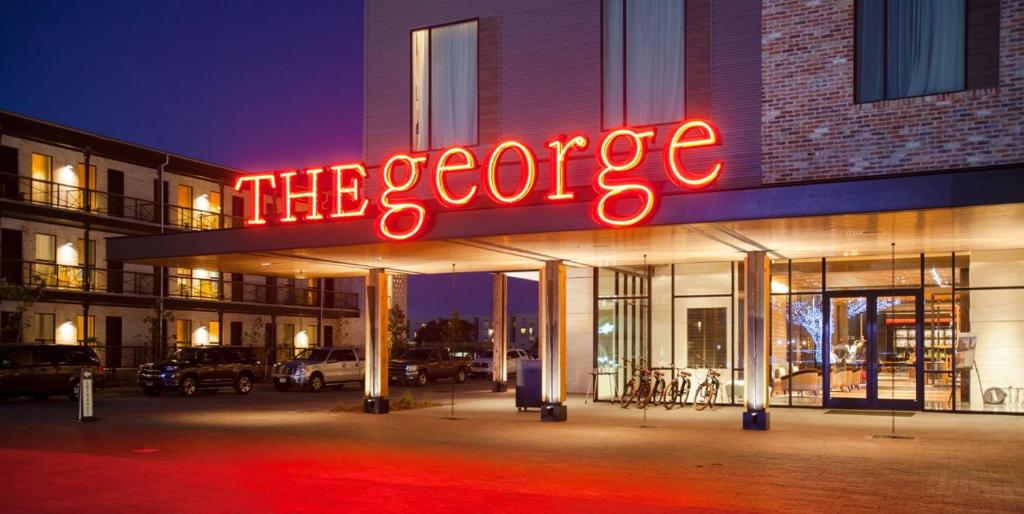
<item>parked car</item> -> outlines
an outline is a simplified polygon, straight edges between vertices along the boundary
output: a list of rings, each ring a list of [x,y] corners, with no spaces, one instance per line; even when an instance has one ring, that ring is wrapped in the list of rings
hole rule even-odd
[[[493,356],[493,351],[478,352],[477,356],[470,364],[470,377],[483,378],[492,376]],[[515,376],[519,360],[527,360],[531,358],[525,350],[514,348],[507,351],[507,358],[506,362],[508,376]]]
[[[399,358],[390,361],[388,371],[390,380],[404,384],[411,384],[422,386],[441,378],[451,378],[458,383],[463,383],[468,375],[470,368],[468,359],[460,359],[453,357],[447,348],[416,348],[405,351]]]
[[[252,392],[257,364],[252,348],[231,346],[215,347],[181,348],[175,350],[163,361],[155,363],[148,363],[141,366],[138,373],[138,384],[147,395],[156,396],[166,389],[176,390],[183,396],[194,396],[201,390],[214,391],[219,388],[232,387],[240,396]]]
[[[272,372],[272,378],[275,388],[279,391],[287,391],[295,386],[314,392],[319,392],[326,386],[336,385],[341,386],[346,383],[362,383],[364,379],[364,366],[356,351],[349,348],[338,348],[324,347],[303,350],[296,358],[275,365]]]
[[[9,396],[30,396],[38,400],[44,400],[53,395],[66,395],[69,399],[77,400],[80,393],[80,376],[83,369],[92,369],[95,384],[102,384],[105,370],[93,349],[85,346],[45,344],[5,344],[0,347],[0,395]]]

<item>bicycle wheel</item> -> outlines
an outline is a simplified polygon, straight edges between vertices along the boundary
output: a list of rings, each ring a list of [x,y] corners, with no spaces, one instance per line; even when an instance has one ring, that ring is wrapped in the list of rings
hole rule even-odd
[[[663,402],[662,403],[666,410],[671,410],[676,404],[679,394],[679,388],[677,382],[673,381],[666,390]]]
[[[631,381],[625,385],[622,394],[620,398],[621,407],[625,409],[629,407],[630,403],[632,403],[634,394],[634,383]]]
[[[708,407],[710,403],[709,400],[709,395],[710,391],[707,383],[701,383],[696,390],[693,403],[695,410],[701,411]]]
[[[650,398],[650,404],[655,406],[660,404],[664,401],[665,397],[666,389],[666,384],[663,379],[659,379],[654,382]]]
[[[645,408],[648,402],[650,395],[650,385],[646,383],[641,383],[637,389],[636,399],[638,408]]]
[[[684,378],[681,385],[679,389],[679,396],[678,401],[680,406],[686,406],[688,398],[691,388],[691,382],[688,378]]]

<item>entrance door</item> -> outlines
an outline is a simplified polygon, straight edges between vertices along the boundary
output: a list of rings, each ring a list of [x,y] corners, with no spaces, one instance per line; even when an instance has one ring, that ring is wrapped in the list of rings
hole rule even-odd
[[[122,332],[123,321],[121,317],[117,316],[106,316],[106,366],[113,368],[122,366]]]
[[[124,172],[111,169],[107,173],[107,214],[111,216],[120,217],[124,217]]]
[[[920,410],[923,405],[922,347],[923,337],[923,298],[918,290],[881,291],[832,293],[826,296],[828,314],[823,321],[825,366],[827,371],[823,377],[825,406],[834,408],[891,409]]]

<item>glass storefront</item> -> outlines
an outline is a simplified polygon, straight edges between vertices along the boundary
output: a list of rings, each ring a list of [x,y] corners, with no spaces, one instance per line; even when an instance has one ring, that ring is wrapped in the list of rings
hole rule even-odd
[[[632,375],[634,367],[646,366],[663,371],[668,378],[681,370],[692,372],[695,386],[705,379],[711,368],[721,373],[723,387],[715,402],[725,404],[742,402],[742,356],[739,343],[742,337],[742,328],[737,322],[742,302],[742,291],[738,276],[742,276],[742,263],[721,262],[712,263],[606,268],[600,268],[596,274],[597,310],[595,365],[598,369],[597,399],[613,401]]]
[[[848,408],[883,408],[1024,413],[1024,249],[956,253],[865,256],[773,261],[771,268],[771,310],[769,320],[771,405]],[[742,262],[722,262],[599,269],[596,275],[596,367],[605,374],[597,379],[597,399],[614,400],[637,364],[672,373],[684,369],[694,374],[694,384],[703,380],[710,368],[722,373],[723,390],[716,402],[741,404],[743,391],[742,348]]]

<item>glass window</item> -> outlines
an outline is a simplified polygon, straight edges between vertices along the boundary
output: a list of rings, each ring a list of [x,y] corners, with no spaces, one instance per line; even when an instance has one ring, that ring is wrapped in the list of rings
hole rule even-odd
[[[54,263],[56,260],[56,243],[55,236],[47,234],[41,234],[37,233],[35,236],[35,261]]]
[[[281,338],[279,342],[282,346],[290,347],[294,345],[295,333],[295,325],[290,323],[282,324]]]
[[[52,159],[50,156],[33,153],[31,159],[31,176],[32,180],[31,189],[31,201],[35,203],[40,203],[49,204],[53,202],[51,183],[53,179],[52,174]]]
[[[36,313],[36,342],[47,343],[51,343],[55,342],[55,315],[52,313]]]
[[[918,253],[911,255],[897,255],[894,263],[890,256],[850,257],[829,258],[826,262],[827,272],[826,281],[828,290],[842,290],[875,288],[879,289],[892,288],[921,288],[921,257]]]
[[[95,342],[95,333],[96,325],[95,316],[88,316],[88,332],[84,324],[84,320],[83,316],[79,315],[76,318],[76,325],[77,343],[84,344],[87,342]]]
[[[727,355],[727,309],[723,307],[713,307],[711,308],[690,308],[686,309],[687,344],[687,360],[698,368],[725,368]]]
[[[213,344],[220,344],[220,321],[209,321],[208,324],[209,341]]]
[[[175,322],[176,331],[175,340],[178,344],[183,344],[190,345],[192,341],[191,320],[177,319]]]
[[[714,262],[712,263],[696,263],[676,264],[675,269],[675,295],[679,296],[700,295],[730,295],[733,285],[732,262]]]
[[[870,102],[879,100],[926,95],[965,89],[965,61],[966,9],[965,0],[858,0],[856,4],[856,96],[858,102]]]
[[[21,347],[23,348],[14,348],[7,352],[5,359],[11,361],[13,367],[25,367],[33,365],[33,358],[32,353],[29,348]]]
[[[684,118],[684,3],[676,0],[603,0],[603,126],[608,127],[664,123]]]
[[[477,93],[477,21],[466,22],[418,30],[412,33],[411,51],[412,61],[412,142],[414,150],[424,150],[456,145],[475,145],[477,141],[478,102]]]

